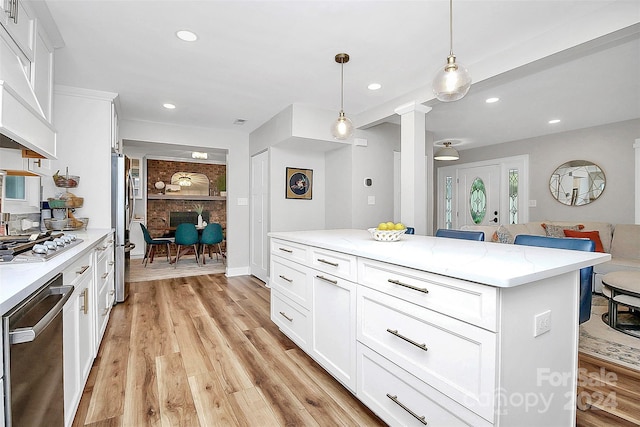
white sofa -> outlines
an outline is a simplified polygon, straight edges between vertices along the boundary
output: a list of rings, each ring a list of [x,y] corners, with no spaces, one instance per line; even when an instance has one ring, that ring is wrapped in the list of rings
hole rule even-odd
[[[593,291],[602,293],[602,276],[610,272],[624,270],[635,270],[640,271],[640,224],[621,224],[615,225],[603,222],[577,221],[541,221],[521,224],[477,226],[463,226],[462,230],[476,230],[485,232],[485,241],[494,241],[504,243],[512,243],[516,235],[521,234],[539,235],[544,236],[548,234],[542,224],[563,227],[582,225],[584,227],[579,231],[598,231],[604,252],[610,253],[612,257],[611,261],[594,266],[594,278]]]

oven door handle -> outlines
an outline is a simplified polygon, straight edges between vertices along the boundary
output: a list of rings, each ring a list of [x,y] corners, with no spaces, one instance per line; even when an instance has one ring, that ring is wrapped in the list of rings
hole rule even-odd
[[[13,330],[9,331],[9,340],[10,344],[16,344],[34,341],[37,336],[47,327],[62,310],[65,304],[73,292],[75,286],[67,285],[63,286],[50,287],[46,290],[52,294],[62,294],[62,298],[32,327],[17,328]]]

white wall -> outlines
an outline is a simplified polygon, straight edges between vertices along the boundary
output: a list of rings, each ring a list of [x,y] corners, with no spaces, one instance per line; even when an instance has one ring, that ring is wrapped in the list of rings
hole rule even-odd
[[[383,124],[358,133],[358,137],[366,140],[367,146],[352,146],[352,196],[353,200],[352,219],[353,228],[364,229],[377,226],[382,221],[393,221],[394,203],[393,173],[394,167],[394,150],[400,146],[400,136],[399,125]],[[369,188],[364,185],[365,178],[371,178],[373,183]],[[375,205],[369,205],[368,201],[369,196],[375,197]]]
[[[249,255],[250,251],[249,238],[249,205],[238,205],[239,199],[250,200],[250,170],[249,139],[247,134],[236,132],[201,128],[183,127],[164,124],[124,120],[120,124],[120,137],[124,139],[198,147],[224,149],[228,150],[227,163],[227,261],[227,275],[231,276],[249,274]]]
[[[325,153],[326,175],[326,186],[327,190],[326,201],[326,214],[325,225],[327,229],[334,229],[353,228],[353,219],[352,215],[353,209],[354,192],[352,164],[352,158],[354,151],[352,145]]]
[[[455,164],[466,163],[525,154],[529,154],[530,200],[535,200],[537,206],[530,208],[530,221],[553,220],[568,220],[601,221],[613,223],[634,223],[634,140],[640,136],[640,119],[636,119],[617,123],[512,142],[480,148],[460,151],[460,160]],[[599,165],[604,171],[606,178],[606,187],[601,197],[591,204],[582,206],[566,206],[553,199],[549,189],[549,180],[552,173],[557,167],[570,160],[588,160]]]
[[[270,212],[269,216],[270,222],[269,231],[289,231],[325,229],[325,205],[326,201],[325,170],[325,158],[323,152],[309,152],[301,150],[294,150],[271,147],[270,152]],[[286,167],[313,169],[312,200],[285,199],[286,181]]]

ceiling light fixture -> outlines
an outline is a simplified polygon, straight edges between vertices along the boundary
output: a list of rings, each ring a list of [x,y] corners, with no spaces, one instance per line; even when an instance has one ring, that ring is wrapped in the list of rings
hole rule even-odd
[[[164,108],[169,109],[174,109],[177,107],[173,104],[169,103],[164,103],[163,106]]]
[[[447,64],[438,71],[433,81],[433,91],[437,99],[444,102],[449,102],[458,100],[464,97],[469,90],[472,82],[470,75],[466,68],[461,64],[456,62],[456,58],[453,52],[453,23],[452,0],[450,0],[450,54],[447,58]]]
[[[190,186],[192,185],[191,178],[185,175],[180,177],[179,176],[177,183],[178,181],[178,185],[183,186]]]
[[[204,152],[198,152],[194,151],[193,153],[192,151],[192,158],[195,159],[202,159],[206,160],[208,157],[208,153]]]
[[[489,104],[498,102],[501,99],[497,97],[491,97],[485,100],[485,102]]]
[[[448,141],[443,143],[443,147],[440,148],[436,153],[434,157],[435,160],[447,161],[458,160],[459,158],[459,153],[455,148],[451,147],[452,143]]]
[[[560,122],[562,120],[558,119],[551,119],[553,120],[549,120],[548,123],[551,124],[556,124]]]
[[[335,56],[335,61],[341,65],[341,107],[338,118],[332,126],[331,130],[335,139],[343,140],[349,138],[353,132],[353,125],[350,119],[345,116],[343,109],[343,92],[344,88],[343,71],[344,64],[350,60],[349,55],[345,53],[340,53]]]
[[[378,90],[381,88],[381,84],[377,83],[372,83],[368,85],[368,89],[373,91]]]
[[[180,39],[184,41],[191,42],[196,41],[199,37],[194,33],[190,31],[186,30],[181,30],[176,32],[176,36]]]

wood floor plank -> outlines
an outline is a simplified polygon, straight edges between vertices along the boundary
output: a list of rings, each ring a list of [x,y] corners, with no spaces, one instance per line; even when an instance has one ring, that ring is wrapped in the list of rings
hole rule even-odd
[[[300,371],[303,372],[340,406],[344,412],[350,415],[355,421],[354,425],[363,426],[386,426],[373,412],[353,397],[351,393],[333,378],[328,375],[325,370],[298,347],[286,351],[287,356],[295,363]]]
[[[165,286],[161,287],[164,299],[167,303],[168,308],[179,349],[182,356],[184,366],[188,376],[206,372],[213,371],[213,367],[206,349],[201,340],[193,320],[192,316],[199,316],[206,315],[206,312],[193,292],[189,285],[173,283],[171,286]]]
[[[264,396],[258,388],[253,387],[233,393],[232,400],[236,413],[242,414],[242,419],[239,419],[239,426],[247,427],[256,426],[278,426],[282,425],[278,420],[271,409],[269,404]]]
[[[156,358],[156,366],[158,382],[158,393],[160,404],[161,425],[166,426],[195,427],[200,426],[195,406],[189,385],[187,375],[183,363],[182,355],[179,353],[160,356]]]
[[[223,386],[220,382],[216,373],[212,372],[206,372],[188,378],[190,387],[200,424],[204,427],[213,426],[229,426],[240,425],[241,423],[237,418],[232,403],[230,402],[231,396],[225,392]]]
[[[235,354],[229,343],[220,332],[212,319],[208,316],[200,316],[193,319],[200,338],[207,351],[208,355],[216,373],[226,393],[230,394],[245,389],[252,388],[253,384],[244,366]]]

